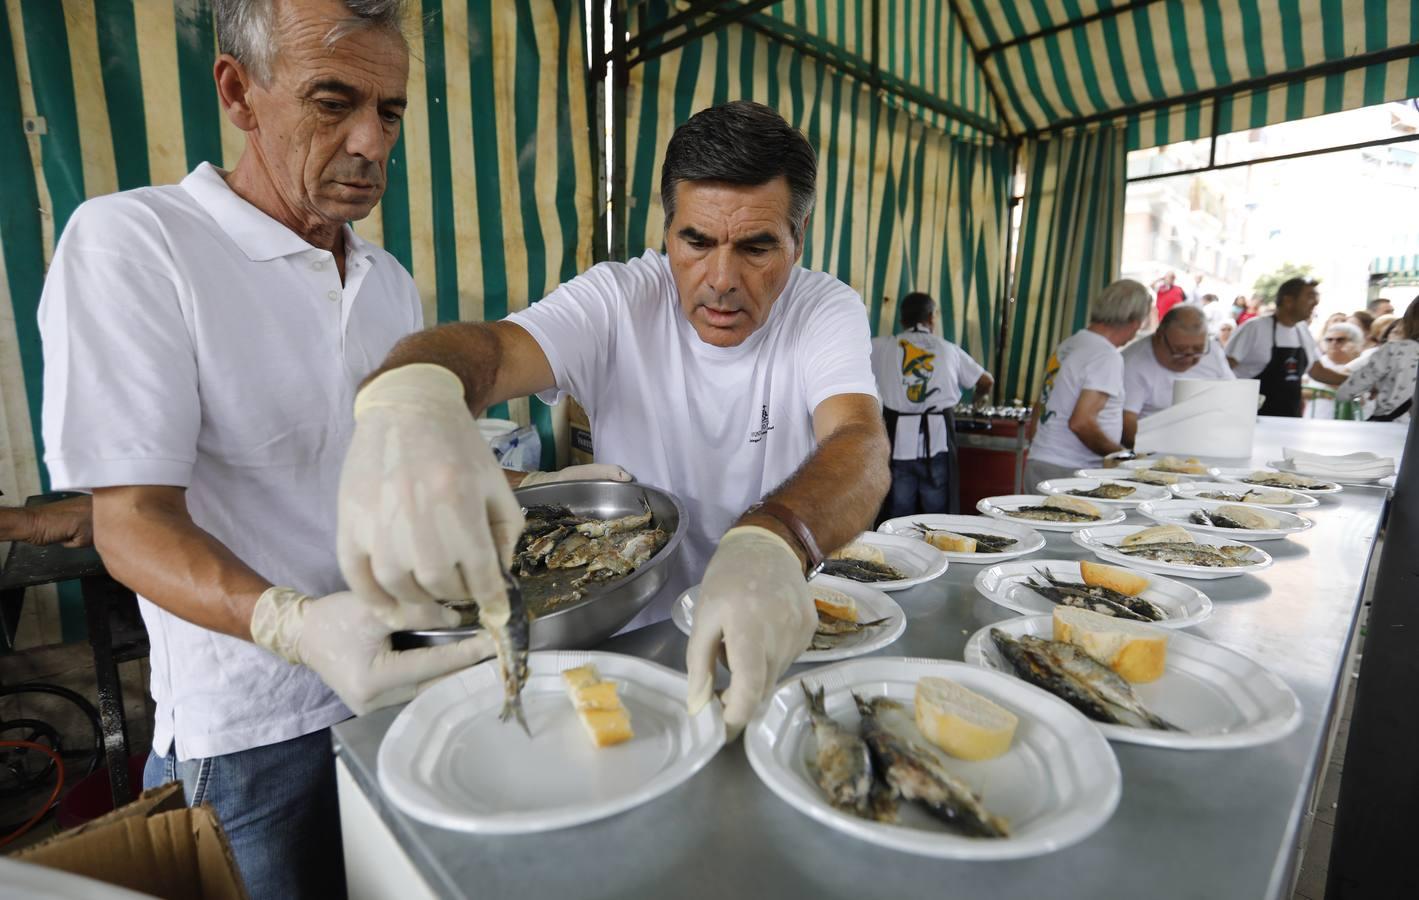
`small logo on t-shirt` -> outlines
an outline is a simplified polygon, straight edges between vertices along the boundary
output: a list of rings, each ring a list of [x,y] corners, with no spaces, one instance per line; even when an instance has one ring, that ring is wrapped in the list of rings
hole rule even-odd
[[[770,424],[768,407],[765,403],[761,408],[760,426],[758,430],[751,432],[749,438],[749,443],[757,443],[763,440],[769,431],[773,430],[775,426]]]

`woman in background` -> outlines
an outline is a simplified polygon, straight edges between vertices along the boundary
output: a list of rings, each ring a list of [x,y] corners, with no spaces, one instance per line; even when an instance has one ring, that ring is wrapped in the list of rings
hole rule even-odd
[[[1419,369],[1419,296],[1408,305],[1396,329],[1402,338],[1379,346],[1337,389],[1337,401],[1351,400],[1373,391],[1377,394],[1374,412],[1369,417],[1370,421],[1408,421],[1415,391],[1416,373]]]

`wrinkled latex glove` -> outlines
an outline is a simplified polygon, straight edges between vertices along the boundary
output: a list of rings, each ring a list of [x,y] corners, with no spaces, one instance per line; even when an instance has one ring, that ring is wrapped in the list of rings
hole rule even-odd
[[[264,592],[254,608],[250,625],[252,640],[291,663],[305,665],[316,673],[355,714],[364,714],[379,708],[412,700],[420,684],[465,668],[494,655],[494,645],[486,630],[459,642],[405,651],[392,651],[389,637],[394,630],[377,615],[377,604],[353,592],[339,592],[316,599],[289,588],[273,587]],[[410,613],[408,628],[450,627],[458,624],[459,616],[452,610],[431,603]]]
[[[732,678],[723,696],[727,739],[737,738],[761,702],[771,694],[780,676],[808,647],[816,630],[817,616],[812,596],[804,577],[800,560],[787,542],[769,530],[753,526],[732,527],[721,540],[706,569],[694,611],[692,631],[687,645],[687,669],[689,678],[688,709],[693,716],[708,702],[712,693],[716,661],[722,644]]]
[[[539,484],[562,482],[608,480],[622,482],[628,482],[633,480],[632,476],[619,466],[606,464],[583,465],[569,466],[554,472],[529,472],[520,483],[519,487],[527,487]]]
[[[509,566],[523,522],[520,506],[466,405],[461,381],[445,367],[414,364],[384,372],[360,391],[355,400],[355,429],[342,471],[339,491],[337,553],[340,568],[350,588],[372,602],[377,616],[394,629],[405,628],[437,599],[477,601],[485,621],[508,609],[501,567]]]

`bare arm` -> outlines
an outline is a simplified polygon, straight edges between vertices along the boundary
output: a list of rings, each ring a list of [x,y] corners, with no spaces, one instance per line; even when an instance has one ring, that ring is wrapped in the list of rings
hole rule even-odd
[[[1122,437],[1122,444],[1126,447],[1131,449],[1134,445],[1136,437],[1139,418],[1138,413],[1132,412],[1125,410],[1123,414]]]
[[[1081,391],[1068,423],[1070,430],[1092,451],[1102,456],[1123,449],[1122,445],[1106,435],[1099,426],[1098,418],[1110,396],[1103,392],[1090,389],[1085,389]]]
[[[1347,375],[1343,373],[1330,369],[1318,360],[1312,363],[1307,373],[1313,380],[1332,386],[1338,386],[1346,382]]]
[[[67,547],[83,547],[93,544],[92,511],[92,499],[86,495],[30,507],[0,508],[0,542],[17,541],[38,545],[45,545],[59,543]]]
[[[977,381],[974,387],[974,398],[976,401],[989,396],[994,384],[993,378],[989,372],[983,372]]]
[[[201,627],[250,641],[251,612],[261,594],[272,585],[234,555],[228,548],[192,521],[185,503],[185,488],[141,485],[95,489],[93,507],[95,545],[112,577],[167,611]]]
[[[449,323],[409,335],[397,343],[381,366],[366,378],[366,383],[386,371],[415,363],[430,363],[449,369],[463,381],[466,402],[475,416],[494,404],[555,388],[555,377],[550,363],[534,338],[520,326],[505,321],[489,323]]]
[[[823,553],[835,551],[871,524],[890,485],[889,457],[891,452],[877,399],[864,394],[841,394],[826,399],[814,410],[814,431],[819,446],[799,470],[767,497],[792,510],[810,529]],[[796,538],[775,518],[760,514],[744,515],[737,524],[756,525],[778,533],[806,561]]]

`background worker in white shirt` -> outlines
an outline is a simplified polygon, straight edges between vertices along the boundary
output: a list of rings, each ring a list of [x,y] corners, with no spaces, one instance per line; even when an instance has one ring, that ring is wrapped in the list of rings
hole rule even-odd
[[[1240,325],[1226,346],[1228,360],[1237,378],[1257,378],[1260,382],[1260,392],[1264,399],[1258,414],[1298,418],[1303,411],[1302,376],[1307,375],[1323,384],[1337,386],[1345,381],[1345,375],[1328,369],[1321,361],[1322,355],[1309,329],[1309,319],[1319,301],[1317,282],[1309,278],[1293,278],[1278,286],[1274,313],[1253,318]]]
[[[733,738],[812,638],[817,617],[804,572],[870,524],[888,487],[888,447],[870,365],[870,335],[859,295],[832,276],[797,266],[815,193],[816,156],[805,138],[770,108],[744,100],[701,111],[678,127],[667,146],[661,177],[666,252],[595,266],[504,322],[448,324],[401,341],[360,395],[372,410],[359,418],[341,487],[340,557],[345,572],[372,572],[380,588],[415,602],[435,592],[430,582],[458,579],[478,604],[507,602],[497,563],[510,559],[522,520],[502,478],[468,461],[488,455],[471,412],[510,398],[535,393],[552,402],[571,392],[588,411],[596,455],[622,463],[638,480],[670,490],[685,501],[691,525],[669,582],[634,625],[665,618],[680,589],[701,580],[687,651],[690,709],[709,701],[721,646],[733,677],[724,695],[726,727]],[[429,532],[422,560],[403,552],[391,533]],[[423,512],[387,503],[393,496],[429,496]]]
[[[1231,380],[1235,377],[1219,344],[1209,338],[1207,318],[1202,308],[1191,305],[1179,305],[1172,308],[1149,339],[1136,341],[1123,350],[1125,385],[1122,444],[1133,447],[1139,419],[1170,407],[1173,401],[1173,383],[1179,379]]]
[[[1048,362],[1040,399],[1036,405],[1036,426],[1025,471],[1025,488],[1033,492],[1040,481],[1073,476],[1074,469],[1099,467],[1104,456],[1122,449],[1122,418],[1125,388],[1123,359],[1119,349],[1134,337],[1152,309],[1152,300],[1146,286],[1126,278],[1108,285],[1090,306],[1090,325],[1063,341]]]
[[[417,684],[485,658],[491,650],[483,640],[393,654],[387,637],[396,629],[454,624],[457,616],[437,606],[400,608],[392,598],[347,592],[335,557],[336,493],[341,463],[354,426],[351,408],[357,386],[400,337],[422,327],[419,296],[410,276],[391,255],[359,239],[346,223],[364,218],[383,195],[387,158],[399,135],[408,63],[400,2],[362,2],[357,13],[339,0],[287,0],[270,5],[218,0],[217,90],[229,119],[246,134],[245,152],[229,174],[203,163],[178,185],[144,188],[88,201],[70,219],[54,256],[39,311],[45,356],[43,425],[46,462],[55,488],[92,490],[94,541],[111,575],[137,592],[150,639],[151,689],[158,709],[144,787],[180,780],[189,803],[210,803],[223,824],[248,891],[253,898],[341,896],[344,870],[328,727],[355,712],[410,699]]]
[[[873,339],[872,366],[882,401],[888,436],[892,443],[892,486],[880,517],[891,518],[918,513],[957,513],[959,509],[959,485],[953,409],[966,389],[974,389],[974,399],[988,398],[994,378],[959,347],[934,333],[937,306],[930,296],[917,292],[904,297],[898,309],[903,331]]]

